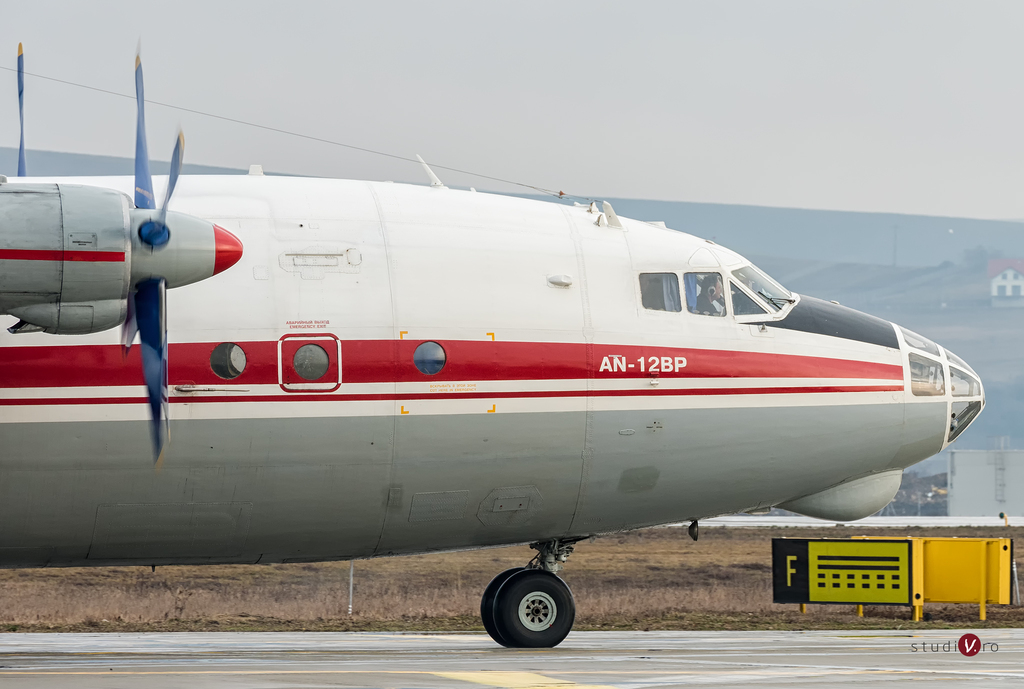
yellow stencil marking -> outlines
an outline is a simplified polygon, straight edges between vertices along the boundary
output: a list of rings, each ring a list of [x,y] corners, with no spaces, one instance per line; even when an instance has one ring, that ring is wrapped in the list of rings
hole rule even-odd
[[[495,341],[495,333],[491,332],[489,332],[485,334],[490,337],[493,340],[491,341]]]
[[[409,331],[400,331],[400,339],[404,339],[404,335],[409,333],[407,332]]]
[[[520,672],[481,671],[475,672],[434,672],[430,674],[449,679],[496,687],[503,687],[509,689],[545,689],[555,687],[564,687],[568,689],[613,689],[607,685],[584,685],[566,680],[555,679],[534,673]]]
[[[487,410],[487,413],[495,413],[496,411],[496,404],[494,404],[491,409]]]
[[[405,410],[404,406],[401,406],[400,409],[400,414],[409,414],[410,412],[406,410]]]

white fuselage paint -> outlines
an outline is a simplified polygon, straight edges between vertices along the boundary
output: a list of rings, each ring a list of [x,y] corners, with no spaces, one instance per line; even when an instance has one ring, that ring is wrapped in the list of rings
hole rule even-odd
[[[162,472],[150,468],[145,390],[134,370],[110,357],[118,342],[118,330],[76,336],[0,332],[0,336],[0,565],[318,560],[470,547],[597,533],[757,508],[814,493],[851,479],[911,465],[945,446],[951,396],[913,396],[906,343],[896,327],[892,346],[757,324],[773,317],[714,317],[642,307],[639,274],[648,273],[685,272],[729,272],[748,263],[734,252],[693,236],[622,217],[622,228],[610,227],[589,209],[480,193],[387,183],[247,176],[181,178],[173,209],[214,222],[237,236],[245,247],[241,260],[221,275],[168,292],[171,440]],[[318,343],[330,351],[337,378],[308,385],[291,374],[290,352],[301,343]],[[247,368],[236,380],[221,380],[208,371],[211,347],[230,341],[246,350]],[[448,361],[438,376],[422,375],[412,366],[412,348],[425,340],[444,344]],[[131,192],[130,177],[45,180],[100,186]],[[526,505],[511,509],[503,501],[514,498]]]

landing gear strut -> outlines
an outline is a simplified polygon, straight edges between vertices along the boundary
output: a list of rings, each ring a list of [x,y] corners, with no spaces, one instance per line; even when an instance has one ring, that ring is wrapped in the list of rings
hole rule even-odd
[[[555,647],[567,636],[573,625],[575,617],[575,602],[570,589],[556,574],[562,568],[578,539],[554,540],[530,544],[538,553],[526,567],[509,569],[496,576],[487,586],[481,599],[481,615],[485,628],[493,640],[506,647]]]

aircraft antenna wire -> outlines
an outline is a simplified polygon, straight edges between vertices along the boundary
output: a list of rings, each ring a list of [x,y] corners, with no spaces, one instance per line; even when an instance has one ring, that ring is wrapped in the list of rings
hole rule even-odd
[[[306,134],[194,109],[153,100],[145,99],[145,103],[166,108],[271,132],[381,156],[420,165],[417,159]],[[503,178],[453,167],[432,163],[431,167],[529,189],[558,198],[575,198],[591,202],[593,199]],[[25,75],[61,84],[128,99],[135,101],[135,96],[89,85],[25,71]],[[12,68],[0,65],[0,69],[13,72],[18,71]]]

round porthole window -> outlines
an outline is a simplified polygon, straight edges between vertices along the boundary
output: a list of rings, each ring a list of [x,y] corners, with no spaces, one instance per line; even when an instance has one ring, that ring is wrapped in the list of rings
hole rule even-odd
[[[244,371],[246,364],[246,356],[241,347],[233,343],[223,343],[216,346],[210,356],[210,368],[219,378],[230,380],[238,377]]]
[[[435,342],[424,342],[417,347],[414,353],[413,360],[416,367],[420,372],[426,375],[434,375],[440,372],[443,368],[446,362],[446,355],[442,346]]]
[[[305,380],[314,381],[324,376],[329,368],[330,361],[327,352],[317,344],[305,344],[296,351],[293,357],[293,367],[296,373]]]

